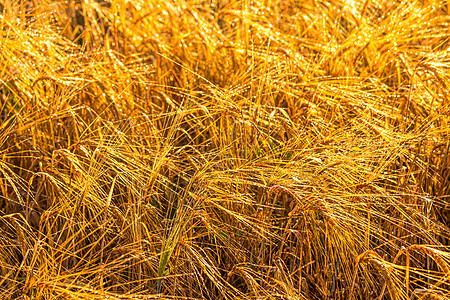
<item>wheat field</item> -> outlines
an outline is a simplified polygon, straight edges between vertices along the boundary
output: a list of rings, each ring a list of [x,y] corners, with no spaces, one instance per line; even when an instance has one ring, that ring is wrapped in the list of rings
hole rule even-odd
[[[0,0],[0,299],[325,299],[450,299],[450,1],[330,0]]]

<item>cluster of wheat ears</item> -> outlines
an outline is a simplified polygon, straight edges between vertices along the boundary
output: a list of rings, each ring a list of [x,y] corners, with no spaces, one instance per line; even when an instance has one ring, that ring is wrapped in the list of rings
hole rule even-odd
[[[88,0],[0,0],[0,299],[391,299],[450,299],[450,0],[420,0]]]

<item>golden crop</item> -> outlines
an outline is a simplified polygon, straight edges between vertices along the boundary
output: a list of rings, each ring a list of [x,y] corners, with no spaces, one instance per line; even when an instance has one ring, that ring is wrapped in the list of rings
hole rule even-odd
[[[81,0],[0,0],[0,299],[401,299],[450,299],[450,22],[450,1],[335,0]]]

